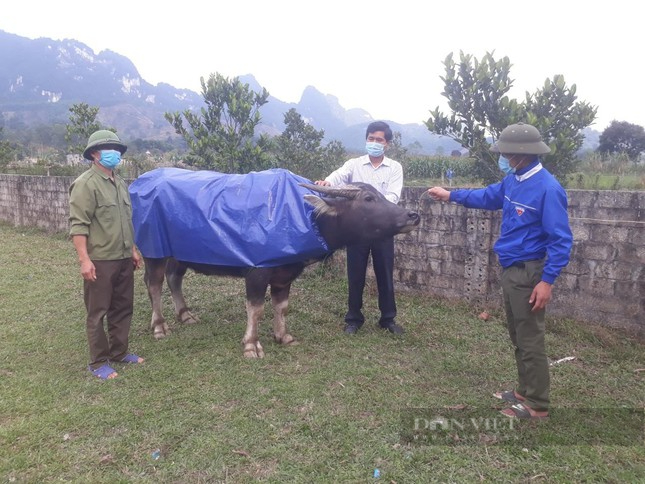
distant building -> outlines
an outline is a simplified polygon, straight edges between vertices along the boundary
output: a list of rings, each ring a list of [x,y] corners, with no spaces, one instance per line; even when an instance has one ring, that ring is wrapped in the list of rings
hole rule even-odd
[[[81,154],[67,154],[66,156],[65,165],[72,166],[78,165],[79,164],[84,163],[84,160]]]

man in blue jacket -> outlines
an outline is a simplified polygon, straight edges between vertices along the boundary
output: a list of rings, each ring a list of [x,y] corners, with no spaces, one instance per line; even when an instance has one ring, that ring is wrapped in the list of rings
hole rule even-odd
[[[518,384],[515,389],[496,393],[495,397],[514,404],[501,412],[508,417],[534,419],[548,417],[550,379],[548,362],[545,350],[545,307],[551,298],[552,286],[563,268],[568,264],[572,245],[572,235],[568,221],[566,192],[560,184],[541,164],[539,156],[551,152],[536,127],[519,122],[505,128],[491,151],[500,153],[498,165],[506,175],[502,181],[481,189],[463,189],[448,191],[440,187],[432,187],[427,193],[435,200],[455,202],[469,208],[495,210],[502,209],[501,234],[493,247],[503,268],[501,282],[509,335],[515,348],[515,356],[518,373]]]

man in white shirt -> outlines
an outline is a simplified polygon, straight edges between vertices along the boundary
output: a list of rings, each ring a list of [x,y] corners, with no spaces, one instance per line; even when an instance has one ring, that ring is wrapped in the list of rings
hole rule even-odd
[[[349,292],[348,297],[348,310],[345,317],[345,334],[355,334],[364,322],[364,316],[361,311],[368,259],[371,254],[379,294],[378,303],[381,314],[379,326],[395,334],[404,334],[404,329],[395,323],[396,311],[393,277],[394,255],[394,237],[388,237],[379,241],[367,244],[359,244],[347,247],[347,268]],[[363,182],[371,185],[384,195],[386,199],[395,204],[399,201],[403,184],[403,171],[400,163],[384,156],[384,151],[393,138],[392,130],[387,123],[380,121],[369,123],[366,132],[366,155],[346,161],[343,166],[333,172],[323,180],[316,181],[316,185],[338,186],[354,182]]]

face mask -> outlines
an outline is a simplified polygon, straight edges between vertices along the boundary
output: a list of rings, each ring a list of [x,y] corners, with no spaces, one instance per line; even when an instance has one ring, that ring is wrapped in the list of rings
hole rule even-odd
[[[383,155],[384,151],[385,148],[383,144],[375,142],[367,142],[366,145],[366,150],[369,155],[374,157],[378,157],[382,155]]]
[[[100,159],[99,163],[106,168],[112,169],[118,165],[121,161],[121,155],[119,151],[113,150],[102,150]]]
[[[507,175],[512,174],[516,172],[516,169],[510,166],[510,161],[502,155],[500,155],[498,161],[498,165],[501,171],[505,173]]]

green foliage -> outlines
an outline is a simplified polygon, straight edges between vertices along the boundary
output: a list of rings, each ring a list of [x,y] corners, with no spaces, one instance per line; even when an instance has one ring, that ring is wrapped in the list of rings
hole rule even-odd
[[[533,94],[526,93],[526,99],[521,103],[506,96],[514,81],[509,77],[511,65],[508,56],[496,61],[492,53],[488,53],[480,60],[461,52],[459,65],[454,61],[452,52],[444,61],[446,75],[442,77],[445,87],[442,95],[446,97],[452,113],[449,117],[436,108],[425,123],[428,129],[436,134],[447,135],[468,149],[471,157],[477,160],[476,171],[477,177],[488,183],[499,181],[501,175],[496,162],[498,155],[490,151],[489,137],[495,141],[506,126],[519,122],[524,122],[534,125],[541,133],[545,141],[552,149],[552,153],[544,158],[549,170],[561,178],[574,169],[576,151],[582,146],[583,139],[581,131],[595,120],[596,109],[585,102],[576,102],[576,86],[567,87],[563,77],[559,75],[545,81],[544,86]]]
[[[411,158],[402,163],[405,180],[434,179],[441,179],[448,168],[453,170],[455,176],[464,179],[471,179],[475,177],[476,167],[475,159],[464,157],[456,157],[438,156],[432,157],[420,156]]]
[[[141,174],[156,168],[158,168],[152,158],[143,153],[133,153],[126,158],[117,168],[117,173],[122,177],[126,179],[135,179]]]
[[[552,80],[546,79],[543,88],[531,95],[527,93],[525,102],[526,114],[524,121],[536,127],[552,150],[550,154],[543,156],[544,163],[551,173],[562,180],[575,169],[577,162],[576,153],[582,145],[584,138],[582,130],[592,124],[595,118],[597,109],[586,102],[576,102],[576,84],[568,88],[562,75],[556,75]]]
[[[258,93],[253,92],[248,84],[244,84],[236,77],[230,80],[220,74],[210,74],[208,81],[201,78],[202,93],[206,106],[198,115],[188,110],[181,113],[165,113],[165,118],[174,128],[176,133],[183,137],[190,151],[185,162],[196,167],[228,173],[246,173],[253,170],[261,170],[269,167],[270,161],[267,152],[270,144],[268,139],[263,135],[258,139],[254,140],[254,132],[261,119],[259,108],[268,102],[269,92],[265,89]],[[185,118],[188,128],[183,124]]]
[[[334,164],[344,156],[345,151],[340,142],[332,143],[326,147],[320,146],[324,135],[324,130],[317,130],[312,126],[306,123],[298,112],[292,108],[284,115],[285,131],[271,141],[275,158],[278,166],[310,179],[315,180],[323,178]]]
[[[6,167],[10,162],[14,161],[16,155],[17,147],[15,144],[5,140],[0,139],[0,163],[0,167]],[[0,126],[0,138],[2,137],[3,128]]]
[[[591,152],[579,163],[577,172],[571,173],[567,176],[564,185],[567,188],[595,190],[645,190],[645,164],[631,161],[625,153],[608,154],[602,155],[596,152]]]
[[[69,109],[70,113],[69,122],[66,126],[66,130],[65,139],[67,143],[68,153],[72,153],[79,154],[83,152],[87,144],[87,141],[92,133],[103,128],[101,124],[96,119],[99,111],[99,107],[91,106],[86,103],[78,103],[72,105]],[[112,128],[105,128],[115,132],[117,131]]]
[[[341,141],[335,140],[331,140],[326,146],[323,154],[322,167],[324,167],[324,176],[325,176],[340,166],[346,159],[348,155]]]
[[[388,144],[386,152],[386,156],[401,163],[405,162],[408,158],[408,153],[409,149],[403,146],[402,140],[402,136],[401,132],[395,131],[393,134],[393,138]]]
[[[598,150],[597,151],[603,155],[616,154],[624,153],[632,160],[637,160],[642,153],[645,152],[645,129],[641,126],[625,122],[614,121],[600,134]]]

